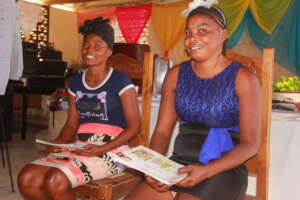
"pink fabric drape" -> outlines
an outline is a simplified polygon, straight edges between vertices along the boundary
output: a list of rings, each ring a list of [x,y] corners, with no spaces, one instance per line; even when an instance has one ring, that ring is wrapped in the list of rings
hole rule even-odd
[[[117,7],[116,10],[116,14],[120,29],[127,43],[136,43],[138,40],[144,28],[148,21],[151,14],[152,6],[151,4],[146,4],[144,5]]]
[[[116,20],[115,11],[115,7],[110,7],[112,8],[108,8],[100,10],[85,11],[81,11],[77,12],[77,22],[78,26],[83,25],[84,21],[88,19],[93,19],[97,17],[108,18],[110,19],[110,24],[111,24]]]

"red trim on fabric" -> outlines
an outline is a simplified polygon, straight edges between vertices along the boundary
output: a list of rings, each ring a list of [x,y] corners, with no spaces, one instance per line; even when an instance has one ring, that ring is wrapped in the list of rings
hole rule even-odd
[[[111,136],[118,136],[124,129],[118,126],[108,125],[109,124],[91,123],[83,123],[85,124],[81,124],[79,128],[77,133],[97,133],[105,134]]]
[[[164,58],[169,58],[169,51],[164,51]]]

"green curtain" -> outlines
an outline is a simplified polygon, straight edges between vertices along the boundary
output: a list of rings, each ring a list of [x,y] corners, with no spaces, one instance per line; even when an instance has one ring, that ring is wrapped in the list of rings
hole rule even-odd
[[[227,40],[226,47],[230,49],[235,47],[237,45],[241,38],[245,30],[248,25],[247,15],[249,15],[249,11],[247,11],[243,19],[236,30],[232,33],[230,37],[227,38]]]
[[[245,13],[246,13],[248,6],[248,1],[242,0],[219,0],[219,4],[216,5],[221,8],[224,12],[227,20],[228,26],[228,36],[230,36],[235,32],[242,21],[243,18]]]
[[[247,11],[241,23],[234,33],[228,39],[227,48],[233,48],[237,44],[241,37],[244,31],[248,31],[252,41],[260,49],[270,47],[275,48],[275,61],[296,74],[300,75],[300,15],[299,11],[300,9],[300,0],[294,0],[290,5],[287,10],[277,25],[273,30],[271,34],[266,33],[260,26],[255,19],[252,12],[250,12],[250,9]]]
[[[249,5],[250,7],[251,12],[255,20],[262,30],[263,30],[270,35],[286,12],[287,9],[292,1],[293,0],[251,0]]]
[[[291,31],[289,38],[290,38],[288,42],[289,42],[288,49],[288,63],[287,67],[298,74],[299,76],[300,74],[300,15],[299,11],[300,7],[300,2],[299,0],[295,0],[293,6],[291,6],[291,17],[287,20],[292,20]]]
[[[251,38],[255,45],[261,49],[265,47],[271,47],[275,48],[275,58],[276,62],[293,72],[300,75],[300,65],[299,61],[300,55],[300,26],[299,13],[300,5],[299,0],[294,0],[283,17],[280,22],[273,31],[272,34],[266,34],[260,27],[256,22],[250,14],[248,21],[248,28],[249,34]]]
[[[236,31],[240,24],[248,8],[249,8],[255,20],[261,29],[265,31],[266,33],[271,34],[284,15],[292,0],[219,0],[219,4],[217,4],[225,13],[226,17],[228,21],[229,27],[228,26],[229,33],[228,35],[230,36]]]

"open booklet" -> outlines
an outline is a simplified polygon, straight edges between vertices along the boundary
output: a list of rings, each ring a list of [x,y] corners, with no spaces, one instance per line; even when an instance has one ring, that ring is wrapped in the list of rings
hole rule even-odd
[[[87,145],[85,144],[79,143],[75,143],[61,144],[53,143],[51,142],[38,139],[36,139],[36,142],[42,144],[53,146],[61,147],[72,148],[77,148],[82,149]]]
[[[177,163],[158,153],[146,147],[140,145],[136,147],[126,150],[121,153],[116,154],[116,153],[109,152],[109,154],[115,162],[121,163],[127,166],[142,172],[148,175],[165,184],[171,185],[175,184],[185,178],[188,174],[182,174],[178,175],[178,169],[184,166]]]

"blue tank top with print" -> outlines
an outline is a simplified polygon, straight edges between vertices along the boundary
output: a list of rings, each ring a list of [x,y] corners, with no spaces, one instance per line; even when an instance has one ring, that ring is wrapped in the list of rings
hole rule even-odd
[[[210,78],[200,78],[193,71],[190,60],[181,64],[176,89],[176,109],[178,114],[181,119],[181,123],[198,123],[207,127],[222,128],[230,127],[238,125],[238,98],[235,89],[235,82],[238,70],[241,66],[241,64],[237,62],[233,62],[218,74]]]

